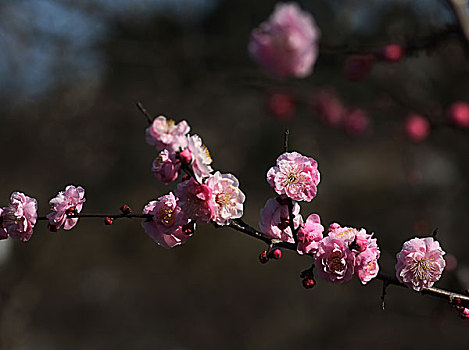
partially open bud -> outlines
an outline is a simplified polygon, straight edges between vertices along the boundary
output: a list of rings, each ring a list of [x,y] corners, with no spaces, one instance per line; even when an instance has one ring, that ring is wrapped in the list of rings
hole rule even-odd
[[[113,223],[113,219],[109,217],[106,217],[104,221],[105,225],[111,225]]]
[[[281,250],[277,248],[272,251],[271,251],[270,255],[272,258],[277,260],[281,258],[282,254]]]
[[[177,153],[177,157],[179,158],[184,165],[190,165],[192,160],[192,155],[190,151],[186,148],[180,152]]]
[[[312,278],[304,278],[302,281],[303,287],[307,289],[310,289],[314,287],[316,283],[314,279]]]
[[[121,212],[124,214],[129,214],[131,213],[131,209],[127,204],[123,204],[120,208]]]
[[[267,263],[269,260],[269,258],[267,254],[267,251],[264,251],[260,253],[259,257],[259,261],[263,264]]]

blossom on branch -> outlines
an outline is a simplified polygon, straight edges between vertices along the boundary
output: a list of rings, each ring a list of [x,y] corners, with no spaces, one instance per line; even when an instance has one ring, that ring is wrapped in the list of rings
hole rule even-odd
[[[290,223],[288,206],[283,199],[275,198],[270,198],[266,203],[260,214],[261,218],[259,224],[261,232],[272,238],[291,243],[294,243],[293,234],[291,230]],[[300,214],[300,207],[298,203],[294,202],[293,207],[293,221],[295,229],[299,227],[303,220]]]
[[[204,178],[208,177],[213,170],[210,165],[212,163],[212,159],[208,150],[206,146],[202,142],[201,138],[197,135],[187,136],[187,148],[190,152],[192,156],[192,168],[197,181],[201,182]]]
[[[57,196],[49,201],[52,212],[47,215],[48,218],[51,225],[58,229],[63,225],[65,230],[69,230],[77,224],[79,218],[69,218],[66,214],[73,214],[81,212],[83,204],[86,200],[84,197],[85,190],[80,186],[76,187],[72,185],[66,187],[65,191],[60,191]]]
[[[186,135],[190,131],[190,127],[186,121],[182,121],[176,124],[174,120],[168,119],[164,116],[158,116],[153,122],[145,131],[147,144],[155,145],[158,151],[166,148],[174,152],[182,148],[186,147],[187,142]]]
[[[279,156],[276,162],[276,166],[270,168],[267,174],[267,181],[279,195],[285,195],[293,200],[310,202],[316,195],[317,191],[317,187],[320,181],[320,174],[317,168],[317,163],[314,159],[304,156],[299,153],[295,152],[290,153],[286,152]]]
[[[435,282],[439,280],[445,267],[445,261],[443,257],[445,253],[441,248],[439,242],[435,241],[431,236],[424,238],[415,238],[405,242],[400,252],[396,256],[397,260],[396,269],[396,276],[400,282],[405,284],[416,291],[420,291],[424,288],[432,287]]]
[[[153,215],[151,220],[142,221],[142,226],[147,234],[157,243],[167,249],[179,245],[184,244],[190,236],[186,234],[187,230],[184,228],[189,222],[188,218],[177,204],[177,199],[172,192],[168,194],[157,199],[159,200],[149,202],[143,210],[143,214],[149,214]]]
[[[242,217],[243,213],[243,204],[245,200],[245,195],[239,188],[239,183],[236,177],[231,174],[221,174],[218,170],[214,175],[210,176],[205,183],[212,191],[213,215],[212,220],[219,225],[227,225],[234,219]]]
[[[319,246],[319,242],[323,239],[323,234],[324,228],[321,224],[319,215],[315,214],[311,214],[307,219],[305,223],[301,224],[297,234],[298,240],[298,245],[297,250],[299,254],[303,254],[316,253]]]
[[[182,209],[185,214],[189,219],[202,223],[208,223],[212,219],[215,210],[212,198],[212,189],[208,186],[203,184],[199,184],[195,179],[191,178],[179,184],[174,192],[178,198],[177,203]]]
[[[290,76],[302,78],[310,74],[318,55],[318,41],[320,36],[320,32],[313,18],[309,13],[302,11],[296,3],[285,3],[283,4],[278,4],[270,18],[252,31],[250,41],[248,45],[248,51],[255,61],[265,69],[271,73],[280,77],[285,77]]]
[[[315,265],[319,276],[329,282],[337,284],[342,284],[350,281],[353,276],[354,272],[355,257],[353,253],[342,239],[335,237],[327,236],[319,244],[318,250],[315,257]]]
[[[37,200],[27,196],[23,193],[19,192],[13,192],[10,198],[10,205],[3,208],[2,216],[3,222],[2,224],[8,235],[12,238],[21,240],[24,242],[29,240],[33,233],[33,227],[35,226],[37,219]]]
[[[176,154],[170,152],[166,149],[163,149],[158,155],[155,159],[152,164],[152,170],[155,177],[164,183],[167,184],[177,179],[181,165],[181,162],[176,158]]]

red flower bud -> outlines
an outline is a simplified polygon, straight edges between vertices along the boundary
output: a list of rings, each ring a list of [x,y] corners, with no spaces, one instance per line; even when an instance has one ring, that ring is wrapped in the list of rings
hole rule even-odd
[[[113,219],[109,217],[106,217],[104,221],[105,225],[111,225],[113,223]]]
[[[303,287],[307,289],[310,289],[314,287],[316,283],[314,279],[312,278],[304,278],[302,281]]]
[[[264,252],[260,253],[259,257],[259,261],[263,264],[267,263],[269,260],[269,258],[267,254],[267,251],[262,251]]]
[[[190,151],[187,148],[177,153],[178,158],[180,159],[182,163],[186,165],[190,165],[192,160],[192,155]]]
[[[270,254],[272,258],[277,260],[280,259],[282,255],[282,251],[279,249],[277,248],[273,250]]]
[[[121,212],[125,214],[129,214],[131,213],[131,209],[127,204],[123,204],[120,208]]]

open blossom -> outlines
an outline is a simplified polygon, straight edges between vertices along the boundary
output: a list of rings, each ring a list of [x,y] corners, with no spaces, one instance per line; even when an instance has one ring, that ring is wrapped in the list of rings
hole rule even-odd
[[[347,283],[353,277],[354,271],[355,257],[353,252],[349,248],[347,244],[342,239],[328,236],[321,240],[315,257],[315,266],[319,276],[325,280],[337,284]]]
[[[47,215],[50,223],[58,229],[63,225],[65,230],[69,230],[77,224],[79,218],[68,218],[66,214],[80,213],[82,209],[83,204],[86,200],[84,197],[85,190],[80,186],[76,187],[72,185],[66,187],[65,191],[60,191],[57,196],[49,201],[52,212]]]
[[[163,149],[158,155],[153,162],[152,166],[152,170],[156,178],[166,184],[176,180],[179,174],[181,163],[176,157],[175,153],[170,152],[166,149]]]
[[[445,261],[443,257],[445,253],[441,248],[439,242],[435,241],[431,236],[424,238],[414,238],[404,243],[401,251],[396,256],[397,260],[396,269],[396,276],[400,282],[417,291],[420,291],[424,288],[430,287],[440,278],[445,266]]]
[[[304,200],[310,202],[316,196],[317,190],[317,186],[320,180],[320,174],[317,168],[317,163],[314,159],[304,156],[299,153],[295,152],[290,153],[286,152],[279,156],[276,162],[276,166],[270,168],[267,174],[267,181],[279,195],[285,195],[293,200],[300,201]]]
[[[192,168],[194,172],[196,178],[200,183],[204,178],[208,177],[213,170],[210,165],[212,163],[212,159],[208,150],[206,146],[202,142],[201,138],[197,135],[187,136],[187,147],[190,152],[192,156]]]
[[[293,243],[294,241],[290,226],[288,205],[283,203],[276,198],[270,198],[266,203],[260,214],[261,218],[259,223],[259,227],[262,232],[268,236],[277,239],[287,242]],[[293,208],[293,213],[294,219],[293,221],[295,229],[299,227],[303,220],[300,214],[300,207],[298,203],[294,203]]]
[[[301,10],[297,4],[293,3],[285,3],[276,5],[274,12],[268,20],[252,31],[251,38],[248,47],[249,52],[255,61],[268,71],[280,77],[294,76],[295,77],[304,77],[310,74],[318,55],[318,47],[317,43],[320,36],[320,32],[312,16],[308,13]]]
[[[189,219],[191,219],[200,223],[207,223],[212,219],[215,210],[212,198],[212,189],[206,185],[197,183],[193,178],[191,178],[179,184],[174,192],[178,198],[177,203],[182,209]]]
[[[168,119],[164,116],[158,116],[146,130],[146,140],[148,144],[156,146],[157,150],[161,150],[166,148],[174,152],[182,148],[186,147],[187,142],[186,135],[190,131],[190,127],[186,121],[182,121],[176,124],[174,120]]]
[[[153,215],[152,219],[143,221],[142,226],[147,234],[158,244],[166,248],[171,248],[178,245],[184,244],[190,236],[185,233],[184,226],[189,223],[187,216],[183,213],[181,209],[177,204],[177,200],[173,193],[158,198],[158,200],[149,202],[145,207],[142,214],[149,214]]]
[[[29,240],[33,233],[33,227],[35,226],[37,219],[37,203],[36,199],[29,197],[22,193],[18,192],[13,192],[10,198],[10,205],[3,208],[2,216],[3,220],[3,226],[10,237],[15,239],[19,239],[25,242]]]
[[[3,208],[0,208],[0,239],[4,239],[8,238],[8,234],[6,230],[3,226],[2,222],[3,220],[2,218]]]
[[[208,178],[205,184],[212,190],[212,201],[214,210],[212,220],[219,225],[228,225],[231,221],[233,219],[242,217],[243,213],[243,204],[245,200],[245,195],[239,188],[239,183],[236,177],[231,174],[222,174],[217,171],[216,173]]]
[[[315,214],[311,214],[307,219],[305,223],[301,224],[297,234],[298,241],[298,245],[297,249],[298,253],[302,254],[315,253],[319,247],[319,243],[323,238],[323,234],[324,228],[321,224],[319,215]]]
[[[360,279],[363,284],[368,283],[372,279],[376,277],[379,271],[378,258],[379,260],[380,252],[378,249],[367,249],[357,255],[356,256],[355,261],[354,272],[356,276]]]

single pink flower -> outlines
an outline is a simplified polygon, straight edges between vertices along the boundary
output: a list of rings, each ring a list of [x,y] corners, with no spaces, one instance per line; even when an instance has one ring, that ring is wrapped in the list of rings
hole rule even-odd
[[[354,242],[356,236],[359,231],[357,229],[349,227],[341,227],[338,223],[334,223],[329,226],[328,236],[335,238],[340,239],[347,245],[353,244],[351,243]]]
[[[22,193],[18,192],[13,192],[10,198],[10,205],[3,208],[2,216],[3,220],[3,226],[10,237],[15,239],[19,239],[24,242],[29,240],[33,233],[33,227],[35,226],[37,219],[37,203],[36,199],[29,197]]]
[[[318,41],[320,36],[320,32],[313,18],[309,13],[302,11],[298,5],[294,3],[285,3],[283,4],[278,4],[270,18],[252,31],[250,41],[248,46],[248,50],[253,59],[265,69],[275,75],[282,77],[292,76],[302,78],[310,74],[318,55]]]
[[[342,284],[350,281],[353,276],[354,272],[355,257],[353,253],[342,239],[328,236],[321,240],[315,257],[315,265],[319,276],[329,282],[337,284]]]
[[[189,219],[202,223],[208,223],[212,219],[215,210],[212,198],[212,189],[206,185],[200,184],[192,178],[178,184],[175,193],[178,198],[177,203]]]
[[[430,125],[429,121],[425,118],[417,114],[411,114],[404,120],[404,130],[407,136],[411,141],[418,142],[424,141],[428,136],[430,132]]]
[[[366,284],[372,279],[376,277],[379,271],[378,261],[380,254],[379,250],[370,248],[363,251],[356,255],[355,260],[354,272],[357,277],[361,280],[362,284]]]
[[[309,202],[316,196],[317,190],[317,186],[320,181],[320,174],[317,168],[317,162],[311,158],[303,156],[299,153],[295,152],[290,153],[286,152],[279,156],[274,167],[270,168],[267,174],[267,181],[279,195],[285,195],[293,200],[300,201],[304,200]]]
[[[178,178],[181,164],[180,160],[176,159],[176,155],[164,148],[158,155],[155,159],[152,164],[152,170],[155,177],[161,181],[166,184],[172,182]]]
[[[201,138],[197,135],[187,136],[187,148],[190,152],[192,156],[192,167],[195,177],[200,183],[204,178],[208,177],[213,170],[210,165],[212,163],[212,159],[208,150],[206,146],[202,142]]]
[[[400,282],[417,291],[433,286],[434,283],[439,280],[445,267],[445,261],[443,257],[445,253],[441,248],[439,242],[435,241],[431,236],[424,238],[415,238],[405,242],[400,252],[396,256],[397,260],[396,269],[396,276]]]
[[[270,198],[266,203],[260,214],[259,229],[265,234],[270,237],[287,242],[294,243],[293,235],[290,226],[288,205],[280,202],[277,198]],[[300,214],[300,207],[298,203],[294,202],[293,207],[293,214],[294,218],[293,221],[295,229],[299,227],[303,221],[303,220]]]
[[[210,176],[206,181],[205,185],[211,189],[212,193],[213,215],[212,220],[219,225],[226,225],[230,224],[231,220],[242,217],[243,213],[243,204],[245,200],[245,195],[239,188],[239,183],[236,177],[231,174],[221,174],[218,170],[214,175]]]
[[[0,208],[0,239],[5,239],[9,236],[6,230],[3,226],[3,219],[2,214],[4,210],[2,209],[4,208]]]
[[[305,223],[301,224],[301,225],[297,233],[298,243],[297,250],[299,254],[303,254],[316,253],[319,246],[319,242],[323,239],[323,234],[324,228],[321,224],[319,215],[315,214],[311,214],[307,219]]]
[[[145,207],[142,214],[149,214],[153,215],[152,219],[143,221],[142,226],[147,234],[157,243],[167,249],[175,246],[184,244],[190,236],[185,233],[186,231],[184,227],[189,223],[187,216],[183,213],[181,209],[177,204],[177,200],[173,193],[158,198],[158,200],[149,202]]]
[[[448,109],[447,115],[451,123],[456,126],[460,128],[469,128],[469,104],[465,102],[461,101],[453,102]]]
[[[72,185],[66,187],[65,191],[60,191],[57,196],[49,201],[52,212],[47,215],[51,226],[52,224],[58,230],[63,224],[65,230],[69,230],[77,224],[79,218],[68,218],[67,214],[80,213],[82,209],[83,204],[86,200],[84,197],[85,190],[80,186],[76,187]]]
[[[175,152],[182,148],[186,147],[187,143],[186,135],[190,131],[190,127],[186,121],[182,121],[177,124],[171,119],[167,120],[165,116],[160,116],[155,118],[152,124],[146,130],[146,140],[148,144],[155,145],[158,151],[166,148],[173,152]]]

